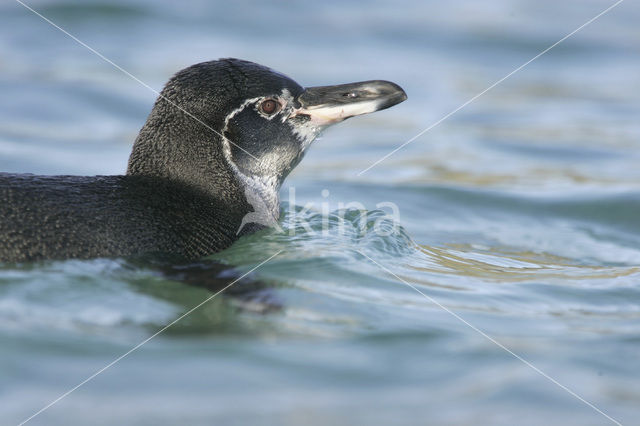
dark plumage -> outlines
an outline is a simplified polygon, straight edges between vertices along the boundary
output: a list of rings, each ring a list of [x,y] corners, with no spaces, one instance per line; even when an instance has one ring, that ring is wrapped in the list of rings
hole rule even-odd
[[[374,81],[340,86],[305,89],[287,77],[260,65],[234,58],[197,64],[179,72],[167,83],[134,144],[126,175],[85,177],[20,175],[0,173],[0,261],[13,261],[131,255],[147,252],[172,253],[194,258],[210,254],[229,246],[242,234],[256,230],[266,223],[250,223],[238,232],[245,214],[262,209],[266,215],[278,216],[278,191],[283,180],[301,159],[309,143],[327,125],[355,115],[388,107],[407,98],[401,89],[391,83]],[[357,110],[351,113],[344,111],[355,106]]]
[[[61,258],[87,258],[103,256],[116,256],[146,252],[160,252],[177,253],[193,258],[212,253],[230,245],[234,240],[242,217],[250,208],[242,197],[235,197],[230,186],[214,198],[202,191],[167,179],[138,176],[49,176],[15,175],[1,173],[0,178],[0,197],[3,201],[0,211],[0,255],[2,259],[16,261]]]

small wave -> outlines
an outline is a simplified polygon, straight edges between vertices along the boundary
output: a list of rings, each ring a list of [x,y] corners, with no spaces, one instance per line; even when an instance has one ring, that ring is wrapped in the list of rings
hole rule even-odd
[[[0,269],[0,322],[5,328],[36,329],[64,329],[82,332],[98,332],[127,324],[138,325],[162,324],[171,319],[179,312],[176,307],[165,301],[135,291],[126,280],[118,277],[122,262],[102,259],[87,261],[71,260],[67,261],[45,262],[28,265],[11,267],[6,266]]]

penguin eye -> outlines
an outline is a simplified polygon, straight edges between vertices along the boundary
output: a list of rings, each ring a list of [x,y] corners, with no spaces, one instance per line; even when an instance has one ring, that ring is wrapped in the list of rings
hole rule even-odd
[[[264,113],[268,115],[270,115],[278,111],[280,105],[278,102],[272,99],[265,99],[260,105],[260,110]]]

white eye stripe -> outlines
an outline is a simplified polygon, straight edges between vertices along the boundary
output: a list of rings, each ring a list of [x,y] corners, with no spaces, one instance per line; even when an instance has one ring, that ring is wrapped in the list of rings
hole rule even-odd
[[[225,124],[224,128],[227,128],[230,120],[245,109],[248,106],[253,105],[254,109],[263,117],[270,120],[284,110],[287,105],[287,102],[276,95],[277,96],[262,96],[248,99],[244,101],[241,105],[230,112],[225,118]],[[273,100],[278,104],[276,110],[270,114],[263,112],[261,106],[266,100]]]
[[[225,118],[225,124],[223,130],[225,130],[228,126],[230,120],[236,115],[242,111],[249,105],[254,103],[260,100],[265,99],[264,97],[255,97],[257,98],[253,98],[245,100],[239,107],[231,111]]]

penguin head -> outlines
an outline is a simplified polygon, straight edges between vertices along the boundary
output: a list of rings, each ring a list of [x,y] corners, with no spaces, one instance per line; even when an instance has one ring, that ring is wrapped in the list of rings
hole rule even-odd
[[[327,127],[350,117],[387,108],[407,99],[404,91],[394,83],[383,81],[370,81],[332,86],[325,86],[305,88],[286,76],[262,65],[237,59],[223,59],[194,65],[179,72],[171,78],[161,93],[145,125],[137,138],[129,161],[128,174],[160,176],[216,192],[228,179],[240,181],[241,185],[261,185],[277,191],[284,179],[302,158],[313,140]]]

